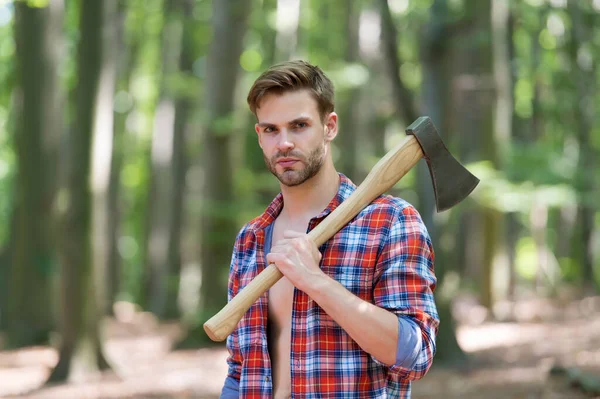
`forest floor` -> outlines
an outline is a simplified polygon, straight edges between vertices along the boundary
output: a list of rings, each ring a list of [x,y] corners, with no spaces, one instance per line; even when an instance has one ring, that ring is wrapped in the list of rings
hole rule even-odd
[[[537,299],[512,304],[512,321],[497,322],[486,321],[486,312],[469,300],[459,301],[454,311],[460,323],[457,332],[457,339],[468,356],[470,366],[458,368],[433,367],[425,378],[413,384],[413,399],[438,398],[473,398],[572,399],[596,397],[569,383],[566,376],[550,374],[553,365],[562,365],[570,371],[589,377],[593,383],[600,378],[600,296],[566,303]],[[181,335],[180,327],[172,324],[158,324],[150,315],[126,310],[126,306],[119,312],[119,320],[111,319],[106,322],[107,343],[106,353],[117,373],[99,375],[94,379],[78,380],[77,374],[69,384],[41,387],[57,359],[56,351],[48,347],[40,347],[0,352],[0,398],[62,399],[107,398],[201,398],[210,399],[217,398],[226,373],[226,350],[222,347],[192,350],[171,350],[172,342]]]

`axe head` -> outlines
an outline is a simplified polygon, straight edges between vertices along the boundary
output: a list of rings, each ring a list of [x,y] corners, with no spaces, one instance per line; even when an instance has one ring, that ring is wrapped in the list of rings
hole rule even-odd
[[[433,184],[437,211],[441,212],[450,208],[466,198],[474,189],[479,184],[479,179],[473,175],[461,164],[456,160],[448,150],[438,133],[436,128],[429,117],[424,116],[419,118],[406,129],[407,134],[413,135],[418,142],[422,150],[428,165]]]

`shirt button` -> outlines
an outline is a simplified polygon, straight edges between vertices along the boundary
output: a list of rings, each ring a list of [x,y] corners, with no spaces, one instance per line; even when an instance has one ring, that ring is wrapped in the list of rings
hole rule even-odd
[[[268,376],[266,376],[265,379],[266,382],[270,382],[271,378]]]

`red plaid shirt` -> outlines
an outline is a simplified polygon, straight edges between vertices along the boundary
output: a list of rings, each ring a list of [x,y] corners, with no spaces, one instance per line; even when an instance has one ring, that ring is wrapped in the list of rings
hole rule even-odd
[[[421,346],[414,365],[408,368],[397,365],[388,367],[360,348],[354,340],[304,292],[295,288],[292,315],[291,352],[291,384],[292,396],[298,398],[410,398],[410,381],[423,377],[431,366],[435,350],[435,342],[439,321],[433,295],[436,283],[433,266],[433,250],[429,236],[417,211],[404,200],[384,195],[376,199],[333,237],[319,248],[322,254],[321,269],[360,298],[392,312],[399,317],[409,318],[417,324],[422,335]],[[267,339],[268,291],[249,309],[227,341],[229,370],[228,378],[238,382],[240,398],[263,399],[272,397],[271,367]],[[232,258],[228,291],[229,300],[233,297],[266,267],[264,250],[265,228],[273,222],[283,208],[283,199],[280,193],[262,215],[251,221],[242,228],[236,239]],[[340,186],[337,194],[324,211],[310,221],[308,231],[312,230],[331,212],[355,190],[354,184],[340,173]]]

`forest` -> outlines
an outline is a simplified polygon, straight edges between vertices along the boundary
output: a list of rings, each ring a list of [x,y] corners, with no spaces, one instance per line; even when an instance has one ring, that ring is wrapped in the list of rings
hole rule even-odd
[[[380,159],[406,137],[406,128],[421,116],[430,117],[452,155],[481,181],[464,202],[438,213],[430,173],[423,159],[388,191],[414,205],[425,222],[435,248],[436,302],[441,320],[434,365],[428,375],[413,385],[413,398],[579,398],[600,396],[600,0],[0,0],[0,397],[61,398],[218,398],[227,370],[225,345],[211,341],[201,326],[227,303],[227,281],[234,239],[242,225],[263,212],[281,187],[265,165],[245,96],[255,79],[271,64],[301,58],[321,67],[333,81],[340,132],[332,145],[335,167],[358,185]]]

